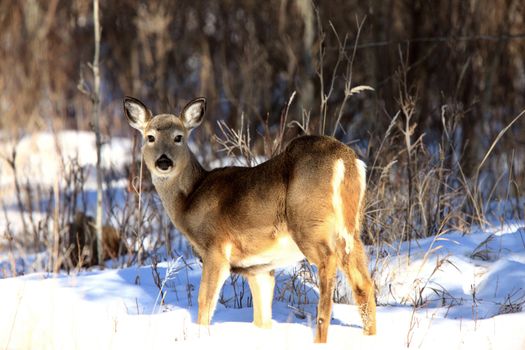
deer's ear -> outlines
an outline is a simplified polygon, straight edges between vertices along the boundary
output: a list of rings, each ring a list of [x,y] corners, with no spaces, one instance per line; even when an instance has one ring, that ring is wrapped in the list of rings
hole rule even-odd
[[[135,98],[131,97],[125,97],[123,103],[125,114],[131,127],[136,129],[143,133],[145,127],[148,122],[152,117],[151,111],[149,111],[145,105],[139,100]]]
[[[185,127],[190,130],[200,125],[203,119],[205,113],[206,107],[206,99],[202,97],[193,100],[188,103],[184,108],[182,112],[181,117]]]

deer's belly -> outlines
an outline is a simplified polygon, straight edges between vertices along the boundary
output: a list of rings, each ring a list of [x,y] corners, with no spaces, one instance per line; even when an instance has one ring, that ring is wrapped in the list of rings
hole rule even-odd
[[[257,253],[248,255],[236,254],[231,257],[230,261],[233,271],[237,270],[240,272],[247,272],[251,270],[272,270],[278,267],[282,267],[295,264],[305,258],[297,245],[289,235],[283,235],[276,238],[273,244]]]

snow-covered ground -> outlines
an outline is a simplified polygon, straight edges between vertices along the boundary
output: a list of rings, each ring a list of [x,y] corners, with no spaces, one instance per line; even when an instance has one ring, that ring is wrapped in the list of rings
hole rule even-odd
[[[158,263],[157,272],[165,281],[161,292],[154,279],[154,271],[151,265],[118,269],[107,263],[108,268],[72,274],[27,273],[21,277],[0,279],[0,349],[125,349],[174,348],[294,349],[315,348],[391,349],[411,348],[434,349],[525,349],[525,222],[505,222],[467,232],[457,232],[410,242],[396,243],[383,247],[369,247],[370,265],[376,283],[378,305],[377,312],[378,334],[371,337],[363,336],[359,315],[354,305],[335,304],[327,345],[312,344],[317,298],[315,286],[307,283],[302,289],[303,297],[299,299],[289,288],[290,276],[300,276],[297,266],[278,271],[273,313],[273,329],[261,330],[251,324],[252,312],[247,284],[241,278],[226,281],[211,327],[204,328],[195,324],[201,267],[196,258]],[[129,155],[129,144],[114,142],[116,161],[120,162]],[[0,229],[4,230],[8,220],[17,220],[18,214],[13,211],[0,217]],[[8,254],[0,251],[0,264],[9,265]],[[84,145],[92,142],[76,137]],[[81,148],[79,154],[91,151]]]
[[[18,173],[18,180],[22,185],[29,181],[34,184],[53,186],[62,173],[67,172],[72,165],[90,168],[86,178],[87,187],[95,188],[93,167],[96,163],[95,138],[94,133],[68,130],[54,134],[47,132],[40,132],[24,136],[16,143],[8,140],[4,141],[0,138],[0,191],[9,189],[13,182],[14,173],[6,160],[12,160],[13,149],[16,153],[15,163]],[[131,140],[124,138],[114,137],[104,141],[101,149],[102,157],[102,166],[107,169],[122,169],[124,165],[131,163]]]
[[[165,293],[164,304],[160,304],[159,289],[154,282],[151,266],[84,272],[77,275],[53,275],[41,273],[0,280],[0,345],[7,349],[36,348],[157,348],[161,347],[204,348],[223,346],[238,348],[312,348],[316,300],[314,287],[307,304],[274,301],[273,330],[261,330],[251,325],[252,311],[250,307],[228,308],[219,303],[212,327],[203,328],[196,325],[197,299],[201,269],[196,260],[159,263],[157,268],[161,276],[170,275],[163,289]],[[422,348],[487,349],[525,349],[525,313],[521,310],[525,300],[525,232],[523,222],[465,235],[458,233],[444,235],[438,240],[427,239],[412,243],[412,255],[409,262],[404,242],[398,255],[381,257],[377,263],[381,266],[375,277],[379,287],[377,316],[378,334],[372,337],[363,336],[358,313],[354,305],[335,304],[329,335],[329,348],[339,348],[343,346],[374,349]],[[223,293],[223,300],[236,298],[231,283],[227,280]],[[286,278],[281,276],[277,290],[283,290]],[[237,291],[242,287],[239,279],[236,285]]]
[[[161,276],[170,275],[163,289],[166,293],[163,306],[159,300],[159,289],[154,282],[151,266],[80,273],[76,276],[37,274],[0,280],[0,344],[7,349],[34,348],[152,348],[165,347],[208,348],[212,346],[229,346],[235,348],[300,348],[312,346],[316,299],[310,295],[309,304],[293,305],[276,301],[273,308],[273,330],[260,330],[251,324],[252,312],[251,307],[227,308],[219,303],[212,327],[204,329],[195,324],[200,273],[200,265],[196,260],[160,263],[157,268]],[[375,274],[378,285],[378,335],[371,337],[364,337],[355,305],[335,304],[328,345],[336,348],[346,345],[356,348],[391,349],[406,348],[503,349],[525,349],[525,314],[521,308],[525,301],[525,234],[524,224],[515,224],[466,235],[458,233],[444,235],[434,242],[429,238],[413,243],[412,255],[409,264],[405,242],[398,255],[382,257],[378,262],[383,268]],[[223,292],[223,300],[236,297],[228,280]],[[277,289],[282,289],[286,278],[281,278]],[[419,297],[422,305],[413,307]]]

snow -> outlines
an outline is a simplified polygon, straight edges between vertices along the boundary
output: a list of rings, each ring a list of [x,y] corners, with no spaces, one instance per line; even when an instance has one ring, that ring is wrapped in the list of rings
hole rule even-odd
[[[525,233],[523,223],[514,223],[499,228],[467,234],[457,232],[441,236],[439,240],[429,238],[412,243],[411,258],[408,264],[407,242],[403,243],[396,255],[381,258],[384,268],[380,277],[389,281],[389,287],[379,284],[377,319],[378,335],[370,337],[363,336],[358,312],[354,305],[335,304],[327,345],[312,345],[316,300],[310,296],[308,304],[292,305],[282,301],[274,301],[272,330],[261,330],[251,324],[252,307],[234,308],[219,304],[210,328],[195,325],[201,268],[197,260],[160,263],[157,268],[161,276],[170,275],[163,289],[166,293],[163,306],[159,302],[159,289],[153,281],[152,266],[100,270],[70,275],[53,275],[41,273],[0,280],[0,344],[6,348],[78,348],[156,348],[160,347],[203,348],[222,346],[237,348],[336,348],[347,345],[356,348],[409,348],[506,349],[525,349],[525,335],[523,331],[524,311],[506,313],[504,305],[507,300],[516,305],[525,303],[525,248],[521,240]],[[486,243],[493,255],[486,261],[471,255],[490,234],[492,238]],[[222,300],[235,299],[231,281],[226,281]],[[421,290],[422,306],[414,307],[414,299],[420,295],[414,291]],[[449,262],[443,263],[434,274],[436,261],[446,258]],[[426,255],[431,246],[442,247]],[[284,288],[282,275],[276,288]],[[238,278],[236,288],[240,291],[241,283]]]
[[[0,279],[0,349],[139,349],[160,348],[203,349],[213,348],[246,349],[307,349],[311,348],[398,349],[525,349],[525,310],[525,222],[507,221],[465,232],[455,232],[408,242],[397,242],[379,247],[367,247],[377,291],[377,336],[362,336],[362,324],[355,305],[335,303],[327,344],[313,344],[318,289],[299,265],[276,271],[277,282],[273,307],[273,327],[269,330],[259,329],[252,325],[251,299],[247,283],[235,275],[226,281],[211,327],[196,325],[198,292],[202,267],[196,258],[160,262],[156,269],[164,282],[161,294],[154,277],[152,265],[117,268],[118,262],[106,261],[106,268],[67,274],[63,272],[56,275],[43,272],[34,266],[46,266],[46,253],[28,254],[16,251],[14,257],[0,245],[0,269],[9,270],[14,258],[19,277]],[[29,137],[17,145],[20,154],[30,154],[31,145],[40,145],[39,155],[26,162],[32,181],[52,186],[54,179],[48,169],[56,169],[60,162],[40,138],[49,139],[49,133]],[[57,134],[71,158],[75,155],[82,166],[90,167],[94,164],[91,135],[71,132]],[[105,166],[118,168],[129,162],[131,147],[128,140],[113,138],[107,145]],[[0,228],[2,235],[8,226],[14,233],[22,228],[17,222],[20,214],[12,204],[0,218]],[[2,167],[0,185],[10,184],[13,180]],[[298,286],[301,296],[291,288],[291,275]],[[349,293],[343,281],[339,294]],[[4,196],[2,200],[14,202],[12,197]]]
[[[525,301],[525,231],[522,223],[509,223],[496,228],[467,234],[456,232],[438,237],[433,237],[410,243],[413,247],[412,256],[408,258],[408,242],[403,243],[399,249],[399,254],[383,259],[382,264],[389,260],[380,275],[383,282],[378,283],[382,292],[378,296],[378,301],[387,304],[396,303],[404,304],[425,303],[433,306],[452,305],[450,315],[455,318],[466,317],[473,312],[471,305],[475,305],[476,318],[487,318],[499,314],[505,298],[510,297],[520,301]]]
[[[10,167],[4,159],[12,159],[13,148],[16,152],[16,159],[15,164],[18,171],[18,180],[22,185],[29,181],[34,185],[53,186],[58,176],[64,174],[64,167],[70,167],[74,165],[93,168],[96,163],[95,140],[94,133],[69,130],[56,133],[42,132],[26,135],[16,143],[4,141],[0,143],[0,188],[11,185],[14,180],[14,175]],[[108,140],[103,140],[101,151],[103,161],[102,168],[122,169],[125,164],[129,164],[131,160],[131,141],[125,138],[113,137]],[[94,171],[90,171],[87,180],[88,188],[94,188]]]

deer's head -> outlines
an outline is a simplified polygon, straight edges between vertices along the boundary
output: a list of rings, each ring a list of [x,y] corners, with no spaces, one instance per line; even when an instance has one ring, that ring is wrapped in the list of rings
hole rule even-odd
[[[143,148],[143,154],[146,165],[154,177],[163,178],[177,176],[190,159],[191,153],[188,146],[188,136],[193,129],[201,124],[206,108],[206,100],[203,98],[197,98],[189,102],[183,109],[180,116],[169,114],[161,114],[153,116],[152,112],[139,100],[131,97],[124,98],[124,110],[130,126],[140,131],[144,139]]]

